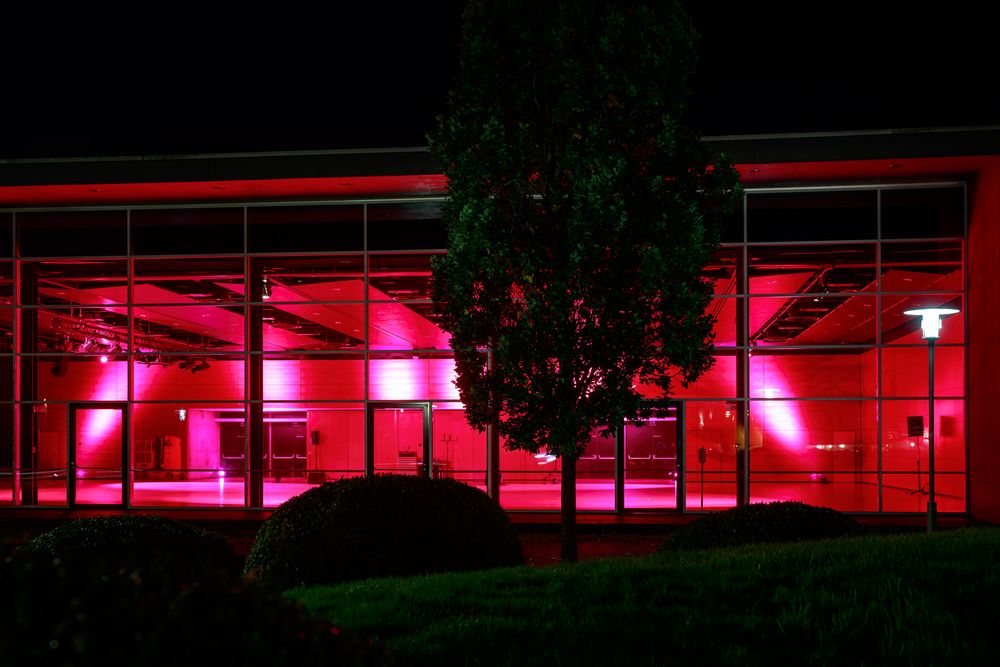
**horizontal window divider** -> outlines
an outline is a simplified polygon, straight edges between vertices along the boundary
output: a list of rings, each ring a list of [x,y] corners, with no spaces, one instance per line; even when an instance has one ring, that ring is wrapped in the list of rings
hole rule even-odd
[[[195,253],[183,254],[179,253],[163,254],[148,254],[132,253],[129,258],[141,261],[146,260],[205,259],[239,259],[245,256],[245,252],[234,252],[221,253],[216,252],[206,253]]]
[[[62,211],[73,212],[96,211],[149,210],[204,208],[280,208],[310,206],[345,206],[365,204],[383,204],[437,202],[444,202],[446,197],[439,195],[430,195],[426,196],[406,197],[326,199],[280,200],[273,201],[261,200],[240,200],[228,202],[141,204],[120,204],[77,206],[9,207],[0,209],[0,213],[15,213],[45,211]]]
[[[366,251],[368,255],[385,256],[389,256],[426,253],[427,254],[441,254],[447,252],[447,248],[413,248],[411,249],[369,249]]]
[[[889,396],[883,395],[881,400],[886,401],[920,401],[927,403],[930,397],[926,395],[922,396],[915,396],[907,395],[899,396],[891,395]],[[934,401],[949,400],[966,400],[966,397],[962,395],[942,395],[935,392]]]
[[[882,296],[898,296],[902,297],[909,296],[938,296],[950,298],[961,297],[965,296],[961,291],[947,290],[932,290],[924,291],[914,290],[912,291],[899,292],[897,291],[883,291],[878,293]]]
[[[364,254],[364,250],[360,246],[356,249],[344,250],[328,250],[292,251],[270,252],[250,252],[246,253],[251,260],[260,259],[306,258],[327,257],[359,257]]]
[[[782,397],[774,397],[768,398],[761,396],[752,396],[748,399],[752,402],[788,402],[792,401],[799,402],[832,401],[847,401],[851,402],[866,401],[874,401],[878,400],[876,396],[844,396],[808,396]]]
[[[916,475],[918,471],[914,468],[909,469],[897,470],[889,470],[883,469],[882,474],[885,475]],[[935,476],[942,475],[956,476],[960,475],[964,476],[968,473],[958,470],[941,470],[939,466],[935,466]],[[920,471],[922,476],[926,478],[927,474],[927,469],[925,468]]]
[[[828,468],[812,468],[808,469],[798,469],[792,470],[788,469],[778,470],[755,470],[751,469],[750,475],[752,482],[755,475],[759,477],[774,475],[798,475],[821,474],[855,475],[855,474],[870,475],[877,475],[878,469],[863,469],[859,470],[851,469],[847,470]],[[812,480],[803,480],[803,483],[818,483]],[[698,480],[689,480],[689,483],[696,483]],[[854,484],[858,482],[851,481],[846,483]]]
[[[869,244],[873,246],[878,242],[878,238],[860,238],[858,239],[843,239],[827,240],[823,239],[809,240],[779,241],[747,241],[746,246],[750,249],[769,247],[823,246],[840,245],[846,245]],[[755,224],[753,220],[749,220],[749,224]],[[750,268],[754,267],[750,262]]]
[[[753,186],[744,188],[745,194],[780,192],[818,192],[831,191],[913,189],[930,188],[963,187],[964,181],[932,181],[930,182],[918,182],[895,184],[864,184],[824,185],[780,186],[767,187]]]
[[[920,349],[927,350],[928,346],[928,343],[890,343],[883,343],[880,349],[891,349],[895,350],[900,349]],[[948,348],[964,348],[967,344],[963,342],[957,343],[950,343],[935,341],[935,349]]]
[[[866,350],[877,349],[876,344],[853,344],[827,344],[805,345],[754,345],[749,348],[753,353],[775,350],[773,351],[790,350]]]

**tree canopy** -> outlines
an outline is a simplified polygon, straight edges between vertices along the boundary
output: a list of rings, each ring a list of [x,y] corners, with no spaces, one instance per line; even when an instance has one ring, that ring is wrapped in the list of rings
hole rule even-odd
[[[474,0],[466,8],[459,70],[448,108],[430,145],[450,183],[444,213],[450,252],[434,264],[435,297],[455,352],[459,389],[470,423],[481,428],[494,423],[510,448],[548,452],[563,457],[564,469],[582,453],[595,428],[611,433],[621,422],[650,416],[639,387],[650,384],[668,396],[675,382],[690,383],[711,366],[712,319],[706,312],[713,286],[699,275],[718,241],[711,212],[727,208],[739,191],[735,171],[724,162],[713,162],[696,135],[681,126],[694,62],[696,33],[678,3],[598,0]]]

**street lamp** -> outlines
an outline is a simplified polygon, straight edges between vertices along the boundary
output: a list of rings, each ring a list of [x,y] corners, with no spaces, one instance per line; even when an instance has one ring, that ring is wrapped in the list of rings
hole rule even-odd
[[[939,336],[942,325],[942,318],[950,315],[957,314],[959,310],[952,308],[921,308],[905,311],[905,315],[922,317],[920,324],[923,338],[928,341],[929,351],[929,416],[928,439],[929,491],[929,496],[927,505],[928,523],[928,532],[932,532],[936,526],[936,518],[934,448],[934,343]]]

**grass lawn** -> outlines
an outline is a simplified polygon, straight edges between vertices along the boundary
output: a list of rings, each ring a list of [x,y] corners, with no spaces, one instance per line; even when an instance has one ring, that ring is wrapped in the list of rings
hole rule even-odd
[[[789,664],[1000,664],[1000,529],[964,529],[925,535],[870,537],[786,545],[768,545],[610,560],[544,568],[512,568],[481,572],[379,580],[293,590],[287,594],[338,626],[358,630],[388,644],[405,665],[567,665],[774,664],[777,659]]]

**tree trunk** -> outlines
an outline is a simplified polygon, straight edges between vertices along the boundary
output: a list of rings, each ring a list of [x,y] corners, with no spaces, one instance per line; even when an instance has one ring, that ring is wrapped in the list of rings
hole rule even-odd
[[[561,559],[563,563],[577,563],[577,536],[576,513],[576,457],[563,457],[561,461],[562,470],[561,485]]]

